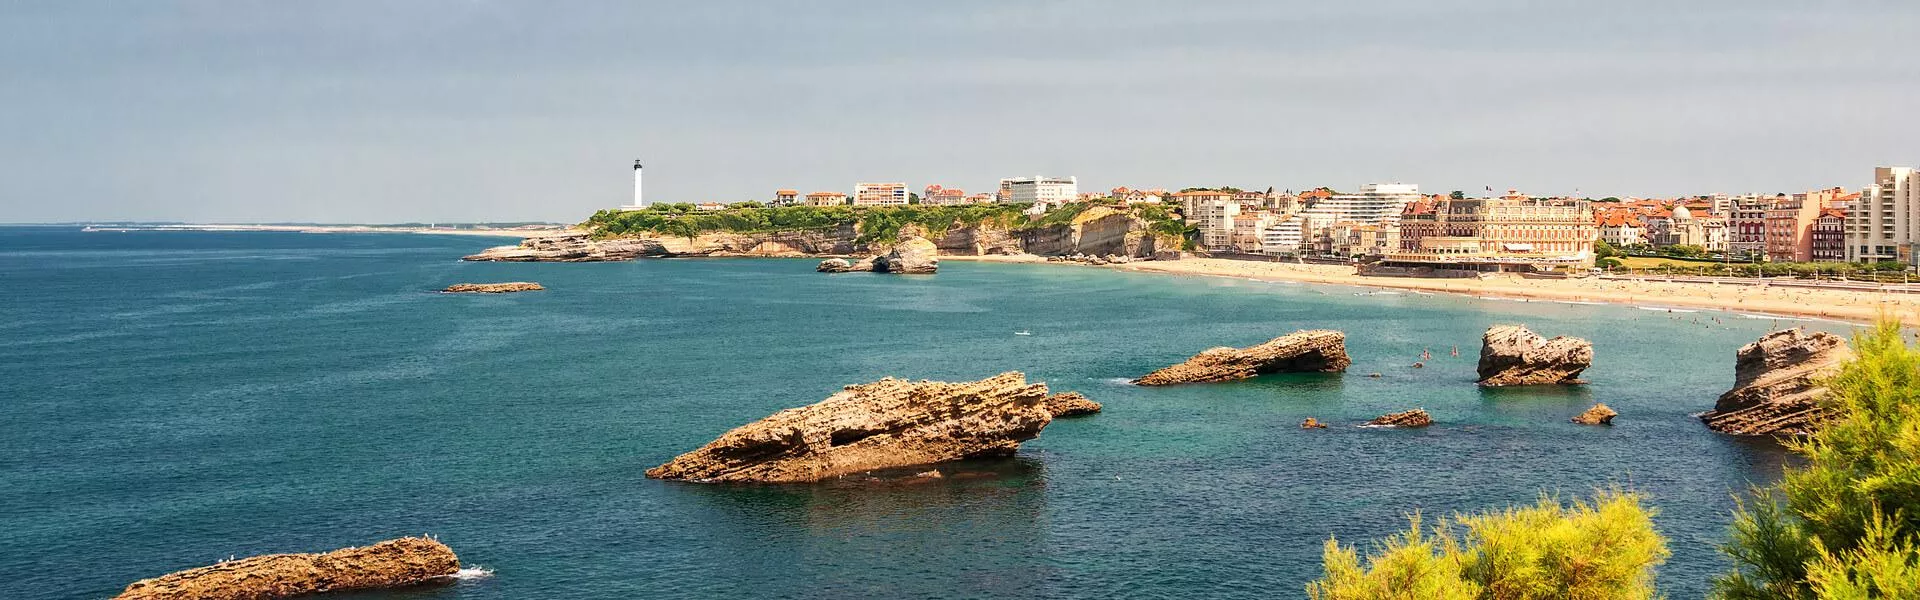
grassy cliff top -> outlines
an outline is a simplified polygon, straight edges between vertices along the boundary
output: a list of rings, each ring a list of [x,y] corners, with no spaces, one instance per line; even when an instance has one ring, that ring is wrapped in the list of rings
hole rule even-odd
[[[609,237],[640,235],[691,237],[706,233],[760,233],[778,231],[832,230],[851,225],[858,232],[857,243],[896,242],[903,227],[914,225],[934,236],[940,236],[953,227],[985,226],[1017,231],[1080,223],[1078,218],[1095,206],[1111,208],[1091,212],[1096,214],[1119,209],[1110,202],[1067,203],[1037,216],[1026,215],[1027,205],[1007,204],[982,204],[947,206],[915,205],[883,207],[830,206],[744,207],[705,212],[687,204],[661,204],[638,210],[601,210],[581,225],[598,236]],[[1168,207],[1143,206],[1124,209],[1149,223],[1156,231],[1172,231],[1184,228]]]

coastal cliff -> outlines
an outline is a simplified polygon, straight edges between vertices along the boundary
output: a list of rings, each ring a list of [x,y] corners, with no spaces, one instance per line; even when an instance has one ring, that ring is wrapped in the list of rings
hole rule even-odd
[[[651,230],[616,229],[593,221],[565,233],[527,238],[517,245],[496,247],[464,258],[471,261],[528,262],[574,262],[619,261],[647,257],[790,257],[865,256],[885,254],[898,245],[895,241],[924,236],[942,256],[969,256],[1030,254],[1043,256],[1088,255],[1146,258],[1180,250],[1181,238],[1153,233],[1153,223],[1131,210],[1108,206],[1076,206],[1073,211],[1031,220],[962,222],[902,223],[874,215],[887,215],[887,208],[866,209],[875,222],[855,221],[802,229],[767,231],[708,231],[685,235],[664,235]],[[1016,212],[1012,216],[1028,219]]]
[[[1047,385],[1027,382],[1022,372],[1008,372],[978,381],[956,383],[885,378],[871,383],[849,386],[819,403],[780,412],[729,431],[712,442],[646,472],[649,478],[714,482],[806,483],[881,469],[927,465],[970,458],[1010,455],[1052,421]]]
[[[1827,391],[1820,381],[1837,373],[1854,355],[1843,337],[1829,333],[1795,328],[1772,332],[1737,350],[1735,371],[1736,379],[1733,388],[1718,398],[1714,408],[1698,417],[1712,430],[1739,435],[1802,435],[1810,433],[1815,422],[1822,416],[1818,401]]]
[[[115,600],[258,600],[288,598],[323,592],[382,589],[408,586],[455,575],[459,568],[459,559],[450,548],[433,539],[410,537],[386,541],[364,547],[347,548],[321,554],[277,554],[251,557],[183,571],[136,582],[128,586]]]

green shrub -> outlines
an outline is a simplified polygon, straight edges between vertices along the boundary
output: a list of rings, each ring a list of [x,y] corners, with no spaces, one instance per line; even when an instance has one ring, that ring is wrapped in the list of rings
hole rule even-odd
[[[1468,598],[1500,600],[1561,599],[1642,599],[1654,597],[1654,569],[1670,555],[1663,537],[1652,527],[1653,510],[1642,505],[1639,494],[1606,490],[1590,503],[1576,500],[1567,505],[1545,496],[1535,505],[1482,514],[1458,516],[1426,533],[1417,514],[1407,531],[1388,540],[1362,564],[1357,552],[1330,539],[1324,553],[1324,576],[1306,587],[1314,600]]]
[[[1827,382],[1829,391],[1822,404],[1831,416],[1808,438],[1788,442],[1807,459],[1804,467],[1788,467],[1780,483],[1758,490],[1737,510],[1732,541],[1722,549],[1735,560],[1735,569],[1715,581],[1716,598],[1797,600],[1859,598],[1920,598],[1920,486],[1920,352],[1907,345],[1898,322],[1884,320],[1853,339],[1857,358]]]

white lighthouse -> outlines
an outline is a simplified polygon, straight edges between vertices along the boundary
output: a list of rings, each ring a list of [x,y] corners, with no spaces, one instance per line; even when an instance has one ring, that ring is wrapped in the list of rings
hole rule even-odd
[[[633,197],[632,204],[620,208],[634,210],[646,208],[643,193],[642,165],[640,160],[636,159],[633,166]]]

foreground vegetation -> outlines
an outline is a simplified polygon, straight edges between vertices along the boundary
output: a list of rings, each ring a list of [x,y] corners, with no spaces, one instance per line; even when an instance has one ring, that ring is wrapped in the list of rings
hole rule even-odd
[[[1908,265],[1895,261],[1873,263],[1823,262],[1759,262],[1710,258],[1706,250],[1698,246],[1676,245],[1656,249],[1645,245],[1616,248],[1602,240],[1596,243],[1596,267],[1613,270],[1625,269],[1662,274],[1703,276],[1835,278],[1878,281],[1903,281]]]
[[[1652,526],[1653,511],[1644,506],[1639,496],[1628,492],[1601,492],[1592,502],[1574,501],[1568,504],[1546,497],[1535,505],[1485,514],[1458,516],[1430,530],[1423,529],[1420,517],[1413,517],[1408,530],[1388,540],[1363,562],[1355,550],[1330,539],[1324,551],[1324,577],[1308,585],[1308,595],[1316,600],[1439,599],[1447,600],[1564,598],[1637,599],[1654,597],[1654,569],[1670,555],[1664,539]]]
[[[1732,600],[1776,600],[1920,598],[1920,467],[1920,352],[1907,345],[1897,323],[1886,320],[1856,336],[1853,346],[1859,356],[1830,381],[1825,406],[1833,416],[1809,438],[1790,444],[1807,459],[1804,467],[1788,467],[1779,483],[1756,491],[1737,514],[1733,539],[1724,549],[1736,561],[1736,569],[1715,582],[1715,596]]]
[[[1853,347],[1858,357],[1827,382],[1830,392],[1822,401],[1827,417],[1812,436],[1786,442],[1806,459],[1804,466],[1786,468],[1778,484],[1753,490],[1736,512],[1730,540],[1722,548],[1736,566],[1713,582],[1712,597],[1728,600],[1859,600],[1885,598],[1920,599],[1920,351],[1907,345],[1897,321],[1885,320],[1855,336]],[[1632,492],[1607,491],[1588,502],[1561,503],[1547,498],[1533,506],[1455,518],[1427,530],[1416,514],[1408,530],[1383,542],[1365,556],[1330,539],[1324,553],[1324,575],[1306,588],[1314,600],[1383,599],[1635,599],[1655,597],[1654,570],[1669,554],[1651,519],[1653,512]]]
[[[690,204],[657,204],[641,210],[601,210],[583,224],[597,236],[655,235],[691,238],[706,233],[757,233],[831,230],[851,226],[859,233],[855,243],[896,242],[903,227],[916,226],[935,238],[956,227],[992,227],[1018,232],[1066,224],[1091,207],[1116,204],[1110,199],[1106,201],[1068,203],[1038,215],[1026,215],[1027,205],[1005,204],[978,204],[946,206],[916,205],[880,207],[814,206],[764,207],[754,204],[713,211],[702,211]],[[1193,240],[1196,232],[1181,221],[1176,210],[1155,204],[1128,209],[1148,223],[1149,232]]]

